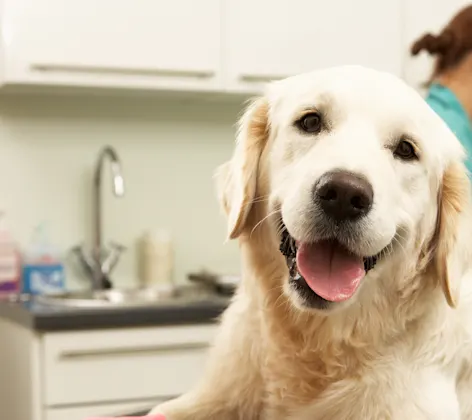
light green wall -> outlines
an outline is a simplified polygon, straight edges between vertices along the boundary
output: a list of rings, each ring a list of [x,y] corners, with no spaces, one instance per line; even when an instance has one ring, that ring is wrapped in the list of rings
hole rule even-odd
[[[145,98],[97,97],[64,97],[22,96],[0,98],[0,209],[6,210],[12,229],[23,246],[27,243],[34,225],[44,219],[50,221],[52,238],[65,251],[78,242],[90,239],[92,226],[91,215],[92,169],[100,147],[106,144],[114,145],[123,161],[126,180],[126,197],[117,201],[112,195],[110,178],[105,176],[103,196],[105,238],[119,241],[129,247],[114,274],[117,285],[130,286],[136,282],[135,241],[145,229],[166,226],[171,228],[175,238],[176,278],[181,281],[189,271],[205,267],[227,272],[238,272],[239,263],[236,243],[223,245],[225,238],[225,224],[215,198],[212,176],[214,168],[231,156],[234,138],[234,124],[241,108],[239,103],[226,103]],[[81,285],[74,270],[68,268],[69,286]]]

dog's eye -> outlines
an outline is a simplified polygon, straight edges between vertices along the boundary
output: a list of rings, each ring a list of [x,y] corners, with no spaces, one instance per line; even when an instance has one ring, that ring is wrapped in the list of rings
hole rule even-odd
[[[419,159],[418,158],[414,147],[410,142],[403,140],[401,140],[396,147],[394,151],[394,156],[406,161]]]
[[[316,133],[320,132],[322,127],[322,122],[321,117],[317,112],[313,112],[305,115],[297,122],[298,127],[303,131],[307,133]]]

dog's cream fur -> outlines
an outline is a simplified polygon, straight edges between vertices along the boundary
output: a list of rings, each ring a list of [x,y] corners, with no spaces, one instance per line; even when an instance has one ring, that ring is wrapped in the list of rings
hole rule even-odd
[[[154,411],[165,414],[169,420],[311,420],[354,419],[371,420],[472,419],[472,255],[470,186],[463,163],[464,153],[455,136],[415,92],[393,76],[358,67],[340,67],[294,77],[272,84],[265,95],[251,103],[242,119],[236,149],[232,160],[220,167],[217,175],[220,199],[229,220],[229,238],[239,238],[243,264],[243,280],[234,300],[223,316],[220,332],[210,357],[207,373],[198,387],[186,395],[157,407]],[[318,176],[335,167],[362,173],[372,183],[375,193],[374,206],[363,227],[363,232],[354,245],[361,255],[372,255],[391,243],[378,265],[365,277],[355,296],[332,310],[323,312],[306,309],[287,285],[288,272],[284,258],[279,251],[278,222],[281,215],[290,232],[299,239],[306,239],[312,222],[309,210],[311,186]],[[330,116],[326,132],[311,136],[303,135],[294,128],[293,121],[307,109],[313,107]],[[415,140],[420,156],[419,162],[403,162],[393,157],[390,146],[402,135]]]

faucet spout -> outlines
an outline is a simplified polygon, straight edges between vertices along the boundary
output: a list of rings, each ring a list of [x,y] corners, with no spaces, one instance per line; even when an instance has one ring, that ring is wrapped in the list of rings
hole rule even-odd
[[[94,184],[96,188],[100,188],[102,177],[102,173],[104,161],[108,157],[110,161],[112,176],[112,185],[115,196],[120,197],[124,195],[124,179],[122,173],[122,169],[120,160],[118,155],[116,151],[113,147],[109,146],[105,146],[101,151],[99,155],[95,169]]]
[[[119,161],[112,161],[111,164],[111,169],[113,176],[113,187],[114,193],[116,197],[121,197],[124,195],[125,189],[124,184],[124,180],[121,169],[121,165],[120,165]]]
[[[115,197],[123,197],[125,190],[124,179],[120,160],[117,153],[114,148],[110,146],[106,146],[101,150],[96,164],[94,176],[94,221],[93,244],[93,259],[95,260],[94,279],[94,287],[97,289],[111,288],[111,284],[108,278],[108,273],[104,273],[101,268],[104,260],[104,254],[102,232],[102,206],[101,193],[102,175],[105,159],[108,158],[110,162],[112,177],[112,186]]]

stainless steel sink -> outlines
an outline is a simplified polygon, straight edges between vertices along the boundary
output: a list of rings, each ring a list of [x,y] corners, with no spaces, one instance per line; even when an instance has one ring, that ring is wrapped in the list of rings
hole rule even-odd
[[[185,302],[189,302],[212,299],[217,299],[213,293],[201,287],[187,286],[181,286],[173,288],[151,289],[121,289],[77,291],[57,294],[42,295],[35,297],[35,301],[39,303],[51,306],[61,306],[81,308],[86,308],[127,307],[152,306],[158,304],[181,304]]]

